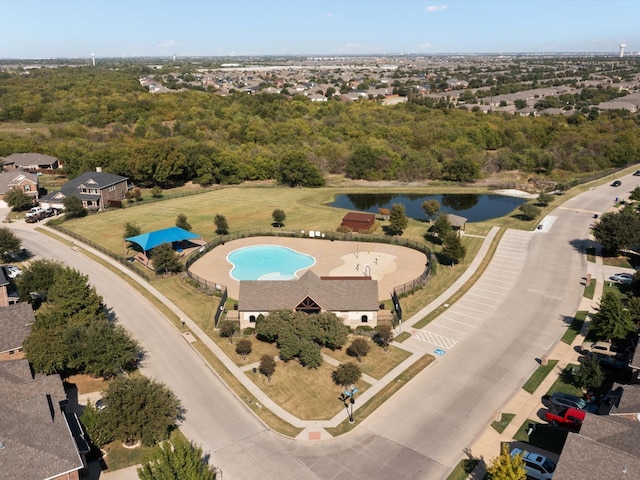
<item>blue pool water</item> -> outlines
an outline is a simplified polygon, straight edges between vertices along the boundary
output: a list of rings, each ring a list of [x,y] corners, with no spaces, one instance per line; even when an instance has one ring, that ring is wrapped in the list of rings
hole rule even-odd
[[[296,272],[309,267],[315,263],[315,258],[309,255],[299,253],[289,248],[275,245],[258,245],[238,249],[228,254],[227,259],[233,266],[231,273],[231,277],[237,280],[290,280],[296,278]]]

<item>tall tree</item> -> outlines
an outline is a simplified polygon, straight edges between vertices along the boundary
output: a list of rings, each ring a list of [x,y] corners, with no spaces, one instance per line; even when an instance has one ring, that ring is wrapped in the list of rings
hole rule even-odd
[[[10,188],[4,195],[3,199],[9,207],[11,207],[13,211],[22,211],[27,210],[34,205],[34,198],[26,194],[22,188]]]
[[[278,179],[280,183],[293,187],[297,186],[310,187],[319,187],[324,185],[325,181],[320,170],[310,161],[305,153],[301,152],[292,152],[284,155],[280,161],[278,172]]]
[[[519,207],[522,217],[526,220],[532,220],[538,217],[541,213],[540,208],[531,203],[525,203]]]
[[[182,213],[179,213],[176,219],[175,226],[183,229],[189,231],[191,231],[192,227],[189,223],[186,215]]]
[[[606,291],[601,298],[598,310],[592,317],[591,328],[591,332],[599,339],[609,340],[614,339],[625,339],[629,333],[635,330],[635,326],[630,313],[624,306],[620,298],[614,293],[610,291]]]
[[[220,336],[229,339],[232,344],[233,342],[233,336],[238,332],[239,328],[237,322],[229,320],[221,321],[219,325]]]
[[[8,260],[13,256],[15,256],[19,254],[21,246],[21,240],[10,230],[6,227],[0,227],[0,255],[4,261]]]
[[[202,448],[195,446],[179,435],[170,441],[159,445],[143,460],[143,464],[137,471],[139,480],[216,480],[216,469],[208,464],[203,454]]]
[[[30,263],[16,279],[16,284],[20,297],[20,301],[29,301],[33,303],[35,308],[40,305],[40,301],[46,298],[49,288],[54,284],[56,273],[66,267],[61,264],[52,260],[38,259]]]
[[[170,243],[164,243],[152,249],[151,254],[151,261],[157,273],[176,273],[182,271],[182,265]]]
[[[97,292],[95,288],[89,282],[88,276],[81,273],[77,270],[65,266],[55,271],[54,280],[53,284],[49,286],[47,293],[47,303],[65,318],[73,318],[76,323],[87,323],[97,318],[105,318],[105,314],[102,297]]]
[[[109,384],[103,398],[106,408],[101,412],[102,428],[109,433],[112,438],[130,443],[140,440],[143,445],[150,446],[168,438],[169,434],[183,417],[184,411],[178,399],[170,389],[161,383],[143,376],[117,376]]]
[[[487,469],[488,477],[491,480],[526,480],[527,476],[522,455],[523,454],[511,455],[509,451],[509,445],[505,442],[501,448],[501,454],[493,460]]]
[[[214,218],[214,223],[216,227],[216,233],[219,235],[224,235],[228,234],[229,230],[229,228],[226,217],[220,214],[216,214]]]
[[[80,218],[86,216],[88,212],[84,207],[82,202],[79,197],[72,196],[68,196],[63,201],[65,217],[65,220],[70,219],[76,218]]]
[[[428,218],[430,223],[432,221],[434,216],[440,211],[441,207],[440,203],[436,199],[433,199],[425,201],[420,205],[425,214]]]
[[[388,350],[388,347],[392,340],[393,340],[394,336],[393,330],[391,326],[387,324],[381,324],[376,327],[376,332],[374,336],[374,340],[382,346],[385,352]]]
[[[439,215],[433,225],[433,230],[438,236],[442,241],[449,235],[453,233],[453,228],[446,215]]]
[[[464,259],[466,255],[466,248],[463,244],[459,236],[455,232],[451,232],[445,236],[443,240],[443,247],[441,253],[454,263],[457,263]]]
[[[390,213],[389,225],[388,230],[390,235],[401,235],[408,226],[408,219],[405,213],[405,208],[404,204],[397,203],[392,205]]]
[[[593,233],[596,240],[610,253],[615,254],[620,250],[627,249],[640,242],[640,216],[629,208],[625,208],[618,213],[607,212],[603,214],[598,222],[593,229]]]
[[[585,357],[574,376],[574,380],[578,386],[586,390],[591,390],[600,388],[604,381],[604,373],[597,360],[594,353]]]

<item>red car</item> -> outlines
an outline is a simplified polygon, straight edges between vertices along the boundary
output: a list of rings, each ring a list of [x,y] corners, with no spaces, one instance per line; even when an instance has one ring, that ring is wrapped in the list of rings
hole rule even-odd
[[[559,409],[555,409],[551,408],[545,414],[545,420],[551,425],[555,427],[562,427],[578,432],[585,418],[587,412],[586,411],[573,408]]]

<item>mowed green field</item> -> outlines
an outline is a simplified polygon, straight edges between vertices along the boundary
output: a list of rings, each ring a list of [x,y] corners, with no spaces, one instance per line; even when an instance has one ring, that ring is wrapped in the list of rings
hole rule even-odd
[[[292,231],[306,230],[335,231],[347,210],[326,206],[339,194],[361,192],[357,187],[311,189],[282,187],[248,187],[238,186],[147,204],[143,201],[138,204],[121,209],[113,209],[64,223],[64,227],[120,255],[124,255],[123,233],[126,222],[136,224],[145,232],[174,226],[177,215],[181,213],[186,215],[194,233],[201,235],[204,240],[209,241],[216,237],[214,215],[219,214],[226,216],[230,232],[250,229],[271,229],[273,209],[282,209],[287,214],[283,230]],[[423,242],[428,224],[410,219],[403,237]],[[366,189],[366,193],[392,193],[392,189]],[[406,193],[408,189],[394,188],[397,193]],[[385,235],[381,229],[376,234]]]

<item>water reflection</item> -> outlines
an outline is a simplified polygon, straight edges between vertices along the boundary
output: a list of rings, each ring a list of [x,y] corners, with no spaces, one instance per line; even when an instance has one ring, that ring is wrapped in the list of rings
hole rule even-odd
[[[419,220],[428,220],[421,207],[423,201],[436,200],[441,204],[441,213],[451,213],[466,217],[469,222],[479,222],[501,217],[510,213],[528,200],[522,198],[491,194],[437,194],[433,195],[413,194],[347,194],[337,196],[331,206],[352,210],[357,210],[377,213],[380,208],[390,209],[394,203],[404,203],[407,216]]]

